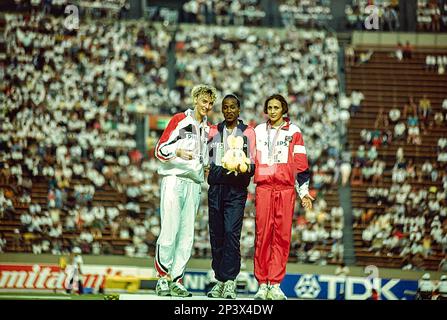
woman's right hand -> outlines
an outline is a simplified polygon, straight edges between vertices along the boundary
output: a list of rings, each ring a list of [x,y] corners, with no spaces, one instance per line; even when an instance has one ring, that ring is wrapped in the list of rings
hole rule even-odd
[[[185,149],[177,149],[176,152],[176,156],[181,158],[185,160],[192,160],[193,158],[193,152]]]

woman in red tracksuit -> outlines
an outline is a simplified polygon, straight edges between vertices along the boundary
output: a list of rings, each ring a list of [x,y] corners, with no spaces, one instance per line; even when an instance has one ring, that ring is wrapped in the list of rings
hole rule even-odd
[[[300,129],[287,118],[283,117],[288,111],[288,105],[285,98],[277,94],[268,97],[264,105],[264,111],[268,116],[269,120],[259,125],[255,128],[257,150],[256,155],[255,177],[254,181],[257,185],[256,190],[256,230],[254,268],[255,277],[261,285],[254,299],[263,299],[283,300],[287,298],[280,288],[280,284],[285,275],[290,246],[291,231],[296,195],[295,191],[299,193],[303,207],[307,209],[312,207],[312,197],[308,194],[309,179],[310,175],[304,142]]]

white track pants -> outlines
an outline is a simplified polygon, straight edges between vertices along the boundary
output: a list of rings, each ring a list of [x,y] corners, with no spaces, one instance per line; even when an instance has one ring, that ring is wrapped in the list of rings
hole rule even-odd
[[[201,184],[192,181],[174,176],[164,176],[161,182],[161,202],[160,206],[161,230],[157,242],[155,261],[155,266],[160,276],[169,274],[174,282],[183,277],[184,271],[187,263],[191,255],[194,237],[194,229],[195,219],[200,202]]]

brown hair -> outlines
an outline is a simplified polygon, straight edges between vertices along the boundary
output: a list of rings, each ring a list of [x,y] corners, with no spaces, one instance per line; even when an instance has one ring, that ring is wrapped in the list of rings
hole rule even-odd
[[[288,104],[286,100],[282,95],[278,94],[274,94],[267,98],[264,104],[264,113],[267,114],[267,110],[268,102],[271,100],[275,99],[279,101],[280,101],[282,108],[282,113],[283,115],[288,113]]]

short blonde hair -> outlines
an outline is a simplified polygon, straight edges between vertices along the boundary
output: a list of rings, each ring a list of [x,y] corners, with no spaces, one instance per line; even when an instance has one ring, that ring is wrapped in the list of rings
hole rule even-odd
[[[216,88],[213,87],[208,85],[203,84],[199,84],[199,85],[194,86],[191,91],[191,96],[193,104],[194,104],[194,100],[198,98],[201,95],[209,95],[213,103],[216,101],[217,97],[217,92]]]

